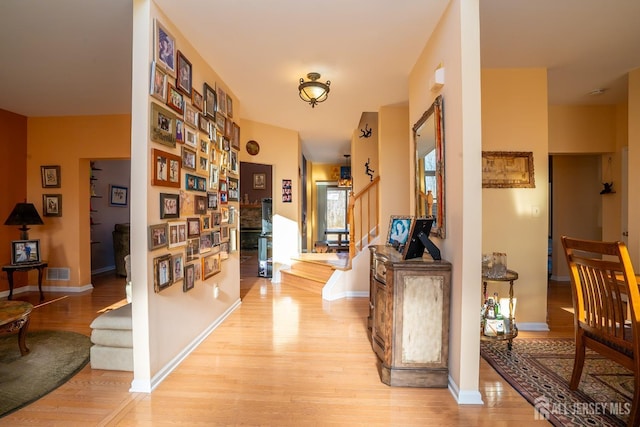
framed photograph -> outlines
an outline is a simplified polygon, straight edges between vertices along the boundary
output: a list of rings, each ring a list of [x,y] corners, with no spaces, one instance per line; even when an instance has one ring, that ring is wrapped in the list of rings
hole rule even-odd
[[[176,118],[175,114],[157,104],[152,102],[151,107],[150,136],[152,141],[175,148],[176,144]]]
[[[216,119],[217,101],[217,95],[215,90],[205,82],[203,87],[204,95],[204,115],[214,120]]]
[[[209,187],[210,189],[214,190],[218,189],[219,174],[219,170],[217,165],[212,162],[211,161],[210,168],[210,173],[209,178],[210,182]]]
[[[227,192],[228,196],[228,201],[239,201],[239,181],[237,178],[229,177],[227,178],[228,184],[228,188]]]
[[[150,94],[155,98],[163,102],[166,102],[166,87],[167,79],[166,74],[161,67],[158,66],[153,60],[151,69]]]
[[[222,224],[228,224],[230,216],[229,209],[228,207],[222,207],[221,210],[221,220]]]
[[[186,262],[189,262],[199,258],[199,253],[200,241],[199,237],[191,239],[188,239],[187,243],[186,252]]]
[[[179,49],[177,52],[177,69],[176,86],[180,91],[184,93],[191,99],[192,93],[192,64],[184,55]]]
[[[399,216],[391,215],[386,243],[386,246],[392,246],[401,251],[406,243],[409,235],[413,218],[412,216]]]
[[[184,110],[184,120],[186,125],[193,127],[191,128],[197,129],[198,124],[197,123],[198,113],[197,109],[190,104],[186,104]]]
[[[185,128],[185,144],[195,149],[197,147],[198,139],[198,135],[197,131],[195,131],[189,128]]]
[[[170,286],[173,282],[173,274],[171,254],[166,254],[161,256],[154,258],[154,289],[156,293],[160,292]]]
[[[190,174],[185,174],[185,188],[186,190],[206,192],[207,187],[206,186],[206,178]]]
[[[219,114],[217,114],[215,120],[216,118],[216,126],[219,132],[223,134],[224,134],[226,123],[226,119],[223,115]]]
[[[210,251],[211,251],[213,245],[212,243],[212,239],[211,232],[206,232],[208,233],[202,233],[200,237],[200,254],[206,253]]]
[[[167,239],[168,231],[168,227],[167,223],[161,223],[163,224],[149,225],[148,242],[148,246],[150,251],[158,249],[164,247],[168,246],[168,237]]]
[[[181,119],[177,118],[176,121],[176,142],[183,144],[184,144],[185,140],[184,121]]]
[[[226,97],[227,109],[227,116],[230,118],[234,117],[233,116],[233,101],[231,97],[227,93]]]
[[[200,217],[201,221],[201,232],[204,231],[209,231],[212,229],[211,220],[211,216],[209,215],[204,215]],[[201,236],[202,238],[202,233]]]
[[[195,109],[202,113],[204,112],[204,99],[203,95],[196,90],[197,89],[192,88],[192,104]]]
[[[194,198],[194,213],[197,214],[202,215],[206,215],[207,211],[207,197],[202,195],[195,195]]]
[[[186,221],[172,221],[168,223],[169,236],[168,245],[169,248],[173,248],[182,246],[186,245],[187,239],[187,226]]]
[[[231,149],[232,148],[236,150],[240,150],[240,129],[239,125],[234,122],[232,124]]]
[[[217,97],[218,101],[217,105],[217,109],[216,111],[226,116],[227,113],[226,108],[227,104],[226,103],[226,93],[222,87],[218,86],[217,87]]]
[[[292,181],[289,179],[283,179],[282,182],[282,202],[287,203],[291,203],[292,201]]]
[[[196,264],[191,264],[185,265],[184,269],[184,273],[183,292],[187,292],[194,288],[195,282],[195,274]]]
[[[171,259],[171,265],[173,273],[173,283],[179,282],[179,281],[183,280],[184,276],[184,253],[179,253],[177,254],[172,254]]]
[[[192,218],[187,218],[187,236],[190,240],[192,238],[200,237],[200,219],[196,217],[190,217]]]
[[[196,171],[196,152],[186,147],[182,147],[182,166],[184,169]]]
[[[231,119],[227,118],[225,121],[225,125],[224,136],[229,140],[231,140],[233,132],[233,123]]]
[[[222,222],[222,213],[220,212],[215,212],[213,213],[212,214],[213,226],[220,226]]]
[[[62,194],[43,194],[43,215],[47,217],[62,217]]]
[[[234,150],[230,150],[229,155],[229,172],[233,174],[238,175],[239,173],[238,151]]]
[[[156,19],[154,24],[154,44],[155,62],[161,67],[170,75],[175,78],[176,74],[176,40],[160,22]]]
[[[210,129],[210,124],[209,120],[202,115],[200,115],[198,119],[198,124],[199,130],[209,135]]]
[[[183,94],[176,89],[172,84],[168,83],[167,86],[167,99],[166,104],[175,111],[181,115],[185,114],[184,113],[184,109],[185,103]]]
[[[40,240],[16,240],[12,241],[11,260],[11,264],[15,265],[20,264],[40,262],[41,261],[40,248]]]
[[[213,276],[221,271],[220,264],[220,259],[219,254],[213,254],[202,258],[201,260],[202,264],[202,274],[203,280]]]
[[[181,165],[182,159],[176,155],[162,151],[157,149],[153,149],[153,160],[154,158],[152,184],[155,185],[180,188]]]
[[[482,151],[482,188],[535,188],[534,165],[532,152],[508,152]]]
[[[128,187],[121,186],[117,185],[109,185],[109,202],[110,206],[119,207],[126,207],[128,203]]]
[[[253,189],[262,190],[266,189],[266,173],[254,173],[253,176]]]
[[[200,155],[198,159],[198,163],[197,172],[205,176],[206,176],[209,170],[208,165],[209,161],[207,156]]]
[[[41,166],[41,174],[42,188],[61,188],[61,170],[60,166],[50,166]]]
[[[220,234],[221,242],[228,242],[229,240],[229,227],[227,226],[221,226],[220,229]]]
[[[218,207],[218,196],[217,192],[207,192],[207,209],[210,210],[216,210]]]
[[[180,202],[180,198],[179,194],[160,193],[160,219],[175,219],[179,218],[180,208],[179,209]]]

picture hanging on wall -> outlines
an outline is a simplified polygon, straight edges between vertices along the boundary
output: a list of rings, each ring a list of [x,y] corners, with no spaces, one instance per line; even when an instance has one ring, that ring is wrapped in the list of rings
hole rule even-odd
[[[203,87],[204,95],[204,115],[205,115],[213,120],[216,120],[217,98],[216,90],[206,83],[205,82]]]
[[[179,49],[177,52],[177,70],[176,87],[190,98],[191,98],[192,94],[192,64]]]
[[[191,264],[185,265],[184,269],[184,273],[183,292],[187,292],[194,288],[195,280],[195,272],[196,264]]]
[[[155,98],[163,102],[166,102],[166,85],[167,81],[166,74],[161,67],[158,66],[155,61],[152,62],[151,71],[150,94]]]
[[[176,117],[174,113],[164,108],[157,104],[152,102],[151,107],[150,136],[152,141],[175,148],[176,144]]]
[[[176,77],[176,40],[174,36],[170,34],[163,24],[161,24],[156,18],[155,23],[155,31],[154,44],[155,60],[157,64],[163,68],[167,73],[173,77]]]
[[[42,188],[61,188],[61,167],[58,165],[49,165],[47,166],[41,166],[41,174]]]
[[[292,181],[289,179],[283,179],[282,182],[282,202],[285,203],[291,203],[292,201]]]
[[[154,258],[154,289],[156,293],[157,293],[170,286],[173,282],[173,273],[171,263],[171,254],[167,254]]]
[[[172,254],[171,260],[173,275],[173,283],[183,280],[184,276],[184,254],[182,253]]]

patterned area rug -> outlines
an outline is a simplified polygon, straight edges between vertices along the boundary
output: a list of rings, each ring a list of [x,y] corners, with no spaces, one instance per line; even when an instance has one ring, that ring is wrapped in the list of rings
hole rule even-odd
[[[533,419],[546,419],[555,426],[625,426],[627,421],[633,390],[633,373],[619,365],[588,350],[579,388],[575,391],[570,390],[568,384],[572,372],[575,348],[574,339],[525,339],[517,338],[513,343],[513,351],[508,351],[505,342],[492,342],[482,341],[481,346],[481,355],[500,375],[534,406]]]

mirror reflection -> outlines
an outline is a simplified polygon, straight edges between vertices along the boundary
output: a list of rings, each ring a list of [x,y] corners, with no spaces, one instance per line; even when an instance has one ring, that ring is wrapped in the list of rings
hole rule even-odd
[[[413,133],[415,145],[416,171],[416,217],[427,217],[434,218],[431,234],[441,238],[445,238],[444,209],[444,147],[442,111],[442,96],[438,96],[434,102],[413,127]]]

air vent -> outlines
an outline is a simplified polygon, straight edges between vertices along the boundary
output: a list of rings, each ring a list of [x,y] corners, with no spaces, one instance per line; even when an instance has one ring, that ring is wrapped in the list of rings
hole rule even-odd
[[[70,281],[70,268],[46,268],[46,281]]]

